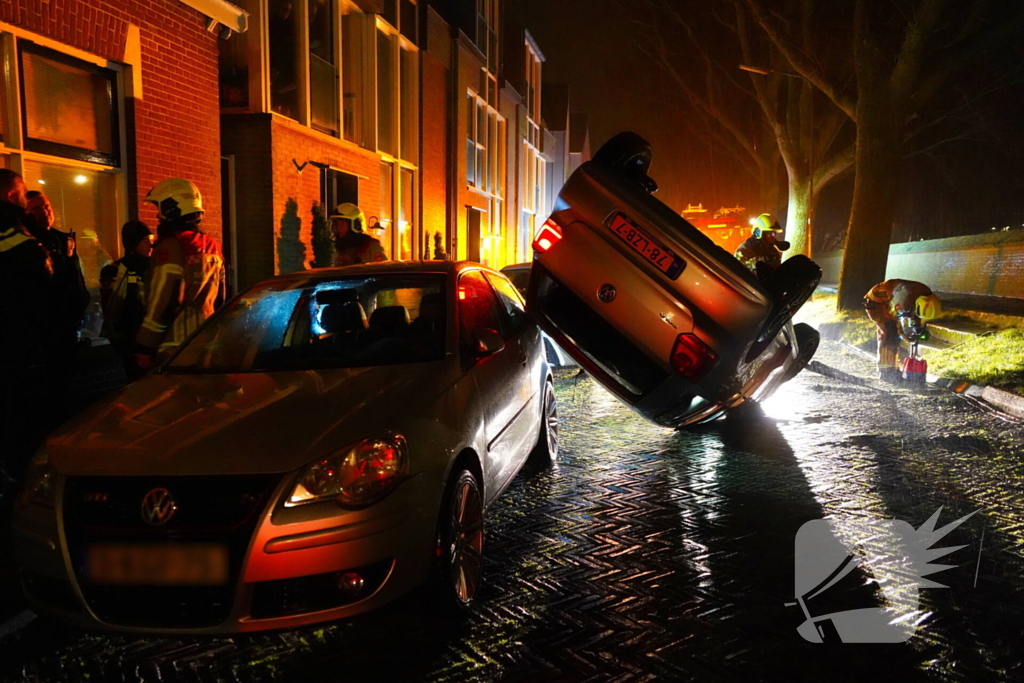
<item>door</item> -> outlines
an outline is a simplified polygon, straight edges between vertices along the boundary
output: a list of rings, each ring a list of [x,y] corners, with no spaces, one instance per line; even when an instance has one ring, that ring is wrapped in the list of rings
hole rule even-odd
[[[466,247],[467,251],[466,260],[480,262],[481,256],[481,234],[482,212],[474,207],[467,207],[467,235]]]
[[[508,278],[491,273],[483,273],[495,292],[501,305],[502,334],[507,350],[514,350],[519,362],[514,382],[516,394],[515,404],[520,408],[497,441],[496,447],[503,455],[503,471],[506,477],[514,476],[532,448],[538,433],[540,418],[539,396],[541,371],[540,331],[528,318],[523,299]]]
[[[486,468],[486,490],[489,495],[499,492],[507,479],[511,458],[508,429],[524,406],[524,394],[521,386],[524,367],[522,356],[517,345],[507,343],[502,350],[483,358],[472,358],[470,351],[476,347],[475,331],[484,328],[494,330],[504,337],[503,306],[481,271],[470,271],[460,276],[458,290],[460,336],[465,362],[472,364],[469,372],[473,377],[484,416],[487,452],[484,457]]]

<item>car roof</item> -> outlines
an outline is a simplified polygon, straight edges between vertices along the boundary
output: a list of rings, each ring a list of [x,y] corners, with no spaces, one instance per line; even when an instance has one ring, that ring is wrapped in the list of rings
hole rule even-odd
[[[527,270],[532,268],[532,262],[523,262],[525,263],[511,264],[506,266],[501,269],[501,272],[511,271],[518,270]]]
[[[329,279],[333,277],[362,276],[377,274],[442,274],[457,273],[467,270],[480,269],[495,273],[500,272],[483,264],[469,261],[423,260],[421,261],[387,261],[364,264],[323,268],[299,271],[280,275],[263,281],[287,281],[314,278]]]

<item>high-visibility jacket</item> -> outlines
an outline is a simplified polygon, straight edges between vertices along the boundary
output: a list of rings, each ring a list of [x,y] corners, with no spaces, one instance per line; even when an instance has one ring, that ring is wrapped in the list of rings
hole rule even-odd
[[[149,259],[137,254],[132,254],[116,261],[117,272],[112,289],[106,303],[102,332],[102,336],[115,341],[133,342],[140,328],[146,313],[146,299],[145,276],[148,271]]]
[[[758,263],[764,263],[773,270],[779,267],[782,261],[782,253],[776,245],[767,243],[764,239],[751,236],[738,247],[734,255],[744,266],[756,273]]]
[[[865,308],[872,309],[882,308],[888,316],[895,318],[902,314],[916,315],[916,303],[919,297],[933,295],[932,289],[922,283],[914,281],[899,279],[890,279],[876,285],[869,290],[864,299]]]
[[[919,297],[933,294],[932,290],[921,282],[899,279],[891,279],[878,284],[871,288],[864,297],[864,307],[869,318],[875,323],[877,328],[878,356],[877,363],[879,367],[895,367],[901,342],[898,325],[896,319],[901,313],[916,316],[916,302]]]
[[[152,255],[146,287],[148,301],[146,313],[136,339],[141,346],[154,351],[167,351],[179,345],[224,302],[226,290],[225,267],[220,245],[206,234],[193,230],[187,230],[166,237],[157,244]]]
[[[381,244],[378,240],[365,234],[352,231],[343,238],[336,241],[336,249],[335,266],[341,266],[386,261],[387,257]]]

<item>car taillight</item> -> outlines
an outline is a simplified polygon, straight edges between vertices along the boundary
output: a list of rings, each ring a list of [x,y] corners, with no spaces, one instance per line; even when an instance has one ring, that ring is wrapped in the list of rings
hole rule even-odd
[[[718,354],[692,333],[683,333],[678,335],[673,347],[670,359],[670,364],[672,368],[691,381],[696,381],[703,377],[711,370],[718,358]]]
[[[538,252],[543,253],[547,251],[563,237],[559,226],[549,218],[543,225],[536,238],[533,243],[533,249]]]

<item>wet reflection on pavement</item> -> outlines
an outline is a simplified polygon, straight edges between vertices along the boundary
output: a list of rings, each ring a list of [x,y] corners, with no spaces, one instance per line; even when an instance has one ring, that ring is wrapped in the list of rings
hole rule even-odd
[[[588,378],[562,377],[557,384],[563,428],[562,459],[554,471],[519,478],[489,512],[484,588],[478,606],[461,622],[437,618],[417,595],[375,614],[323,627],[245,637],[193,640],[135,638],[82,632],[38,619],[0,636],[0,676],[13,680],[295,680],[366,680],[625,679],[671,678],[792,680],[899,679],[998,680],[1024,675],[1024,458],[1021,427],[1008,426],[947,394],[882,387],[869,380],[865,362],[824,343],[817,361],[833,375],[804,372],[767,403],[684,433],[657,428],[634,416]],[[949,587],[921,590],[921,626],[907,644],[811,644],[796,633],[805,616],[794,603],[794,539],[803,522],[828,517],[841,540],[855,539],[869,520],[896,518],[919,527],[942,505],[940,525],[981,509],[940,544],[965,547],[939,562],[956,566],[929,577]],[[885,575],[884,557],[867,557],[864,564],[814,602],[817,613],[884,605],[887,599],[874,582]]]

